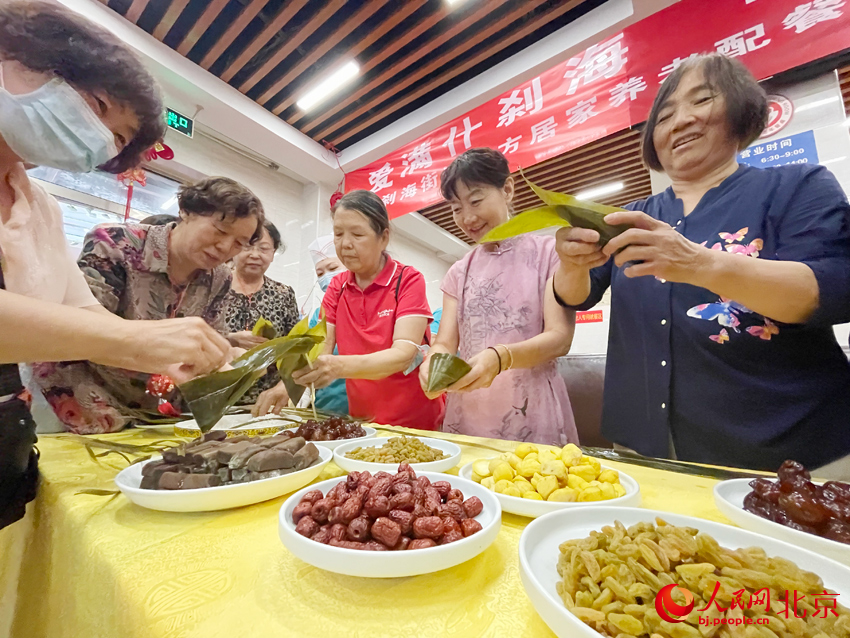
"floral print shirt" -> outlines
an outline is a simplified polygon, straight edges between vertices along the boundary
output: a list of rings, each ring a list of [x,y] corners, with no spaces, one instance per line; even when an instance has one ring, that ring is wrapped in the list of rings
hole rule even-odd
[[[262,317],[273,324],[279,337],[288,334],[298,321],[298,310],[295,294],[292,288],[264,276],[263,286],[253,294],[245,295],[230,289],[225,299],[223,315],[228,334],[252,329],[258,320]],[[276,367],[272,366],[267,374],[262,378],[239,400],[238,404],[247,405],[254,404],[260,393],[276,385],[280,380]]]
[[[199,316],[220,332],[226,333],[222,306],[230,288],[231,274],[226,264],[209,271],[200,271],[185,285],[173,285],[168,273],[168,242],[176,223],[162,226],[130,225],[99,225],[86,236],[78,264],[97,300],[109,311],[129,320],[156,320],[179,317]],[[71,362],[34,364],[34,378],[61,421],[71,431],[84,434],[117,431],[131,423],[138,410],[156,411],[158,400],[145,392],[149,375],[81,361]]]

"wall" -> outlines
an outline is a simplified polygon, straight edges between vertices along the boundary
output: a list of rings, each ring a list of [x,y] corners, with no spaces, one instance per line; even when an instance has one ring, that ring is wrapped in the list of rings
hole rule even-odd
[[[271,277],[293,287],[300,306],[308,307],[318,301],[319,297],[312,261],[307,247],[316,237],[331,232],[329,201],[335,185],[315,184],[304,184],[270,167],[271,163],[258,156],[254,159],[241,152],[238,147],[230,148],[207,136],[198,133],[191,139],[169,130],[165,142],[175,151],[175,159],[168,162],[158,162],[156,168],[188,180],[218,175],[235,179],[251,189],[262,200],[268,219],[277,226],[287,247],[285,252],[276,256],[267,274]],[[420,270],[426,278],[429,302],[433,309],[442,305],[439,283],[450,265],[439,259],[434,251],[396,234],[391,241],[389,249],[395,258]]]

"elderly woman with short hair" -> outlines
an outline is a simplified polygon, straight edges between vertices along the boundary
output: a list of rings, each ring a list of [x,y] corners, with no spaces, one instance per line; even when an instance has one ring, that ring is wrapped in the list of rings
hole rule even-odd
[[[617,443],[647,455],[775,471],[786,458],[794,458],[825,476],[846,474],[850,452],[850,367],[834,336],[832,325],[850,320],[850,205],[835,178],[825,167],[800,165],[760,169],[737,164],[737,153],[760,136],[768,117],[765,93],[741,63],[715,54],[689,60],[662,84],[643,133],[643,158],[648,167],[666,172],[673,186],[606,218],[610,225],[631,227],[601,248],[596,231],[574,228],[559,230],[557,247],[562,263],[553,280],[556,294],[564,305],[584,310],[597,304],[609,285],[613,290],[603,415],[603,434]]]

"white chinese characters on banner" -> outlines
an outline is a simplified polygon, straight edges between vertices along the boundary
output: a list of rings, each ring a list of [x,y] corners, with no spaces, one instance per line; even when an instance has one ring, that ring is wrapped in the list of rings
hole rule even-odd
[[[525,88],[520,98],[521,93],[519,89],[514,90],[509,96],[502,98],[498,102],[501,106],[497,127],[510,126],[517,118],[540,111],[543,107],[543,99],[541,82],[539,77],[532,80],[532,86]]]
[[[471,132],[483,126],[481,121],[472,126],[471,118],[467,117],[463,119],[464,129],[461,133],[457,133],[457,127],[451,127],[449,136],[442,146],[448,149],[451,157],[454,158],[457,154],[455,147],[455,140],[459,135],[463,135],[463,142],[465,150],[469,150],[472,146],[471,139]]]
[[[505,155],[511,154],[515,152],[519,149],[519,142],[522,138],[522,135],[515,137],[508,137],[506,141],[498,147],[501,152]],[[554,121],[554,117],[550,119]]]
[[[428,173],[421,178],[420,186],[422,191],[428,191],[434,189],[437,185],[437,173]]]
[[[718,52],[729,57],[738,57],[754,51],[766,46],[771,42],[771,38],[766,38],[764,24],[760,24],[743,31],[739,32],[729,37],[715,43],[716,49]]]
[[[596,96],[589,99],[581,101],[574,107],[567,110],[565,114],[569,117],[568,124],[569,128],[582,124],[599,113],[593,110],[597,100]]]
[[[785,29],[795,29],[796,34],[800,34],[822,22],[832,20],[839,19],[844,13],[839,9],[845,5],[845,0],[816,0],[796,6],[798,7],[782,21]]]
[[[663,83],[664,79],[674,71],[682,64],[686,61],[693,58],[697,57],[698,53],[692,53],[692,54],[684,58],[677,57],[669,64],[663,67],[661,73],[657,74],[661,81],[658,83]]]
[[[403,200],[417,196],[417,188],[415,184],[408,184],[402,188],[401,192],[400,199]]]
[[[628,61],[626,54],[629,48],[623,46],[623,32],[605,42],[592,46],[585,51],[583,56],[570,59],[567,63],[567,69],[563,78],[570,78],[570,84],[567,91],[567,95],[573,95],[582,84],[586,86],[602,78],[611,78],[622,71]]]
[[[381,198],[385,205],[391,205],[395,203],[396,193],[394,190],[392,193],[385,195],[384,194]]]
[[[369,182],[372,187],[371,191],[377,193],[392,186],[393,182],[388,180],[393,169],[388,161],[378,170],[369,174]]]
[[[432,141],[428,140],[416,146],[410,152],[403,155],[402,160],[404,167],[401,173],[400,177],[406,177],[409,173],[418,169],[422,169],[429,168],[433,163],[430,146]]]
[[[556,124],[554,116],[552,116],[536,124],[531,127],[532,138],[530,144],[535,144],[555,136],[557,124]]]
[[[618,107],[628,100],[633,101],[637,98],[637,94],[642,91],[646,90],[647,85],[642,76],[628,78],[626,82],[620,83],[610,90],[610,104],[614,107]]]

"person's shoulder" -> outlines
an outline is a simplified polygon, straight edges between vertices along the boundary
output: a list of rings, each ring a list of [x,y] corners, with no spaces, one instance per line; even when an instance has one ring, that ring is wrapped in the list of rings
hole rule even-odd
[[[424,275],[419,270],[414,267],[397,261],[397,271],[402,280],[402,285],[420,279],[424,280]]]
[[[228,292],[231,290],[232,274],[231,268],[225,264],[221,264],[213,269],[211,275],[212,282],[211,287],[213,295],[223,292]]]
[[[653,217],[653,212],[659,210],[676,199],[669,187],[663,191],[649,196],[643,199],[633,201],[622,207],[627,210],[643,212]]]
[[[265,281],[265,285],[272,290],[277,294],[284,296],[294,295],[294,291],[293,288],[283,283],[277,281],[267,276],[264,276]]]

